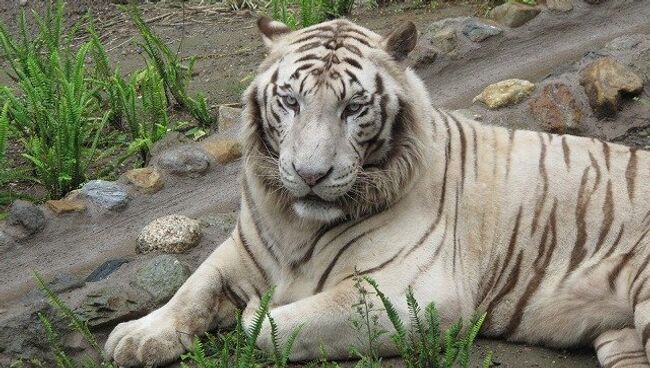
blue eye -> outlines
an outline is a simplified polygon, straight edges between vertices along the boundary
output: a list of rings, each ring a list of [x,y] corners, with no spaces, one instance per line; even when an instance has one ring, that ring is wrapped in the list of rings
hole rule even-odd
[[[286,96],[282,96],[282,99],[285,105],[294,110],[296,110],[298,107],[298,102],[293,96],[287,95]]]
[[[346,118],[354,115],[360,112],[362,109],[364,105],[359,103],[353,103],[355,102],[348,104],[345,108],[343,114],[343,118]]]

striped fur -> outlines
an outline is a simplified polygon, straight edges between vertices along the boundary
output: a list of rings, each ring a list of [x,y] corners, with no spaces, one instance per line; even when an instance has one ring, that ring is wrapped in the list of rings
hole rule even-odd
[[[210,256],[166,305],[142,319],[121,324],[110,335],[105,350],[122,366],[161,363],[172,360],[188,346],[192,336],[233,322],[235,307],[244,308],[244,322],[248,323],[263,291],[275,285],[272,313],[283,339],[299,325],[305,324],[291,359],[301,360],[320,357],[322,345],[331,358],[345,358],[357,340],[349,321],[357,295],[352,278],[355,273],[372,275],[408,322],[404,293],[410,285],[421,303],[435,302],[446,325],[477,310],[488,312],[483,334],[506,339],[561,347],[594,343],[600,361],[605,367],[649,366],[650,312],[650,153],[593,139],[484,126],[452,113],[432,108],[428,101],[435,101],[415,74],[398,63],[415,37],[410,26],[400,28],[387,39],[345,20],[332,21],[292,33],[282,24],[262,20],[259,25],[270,51],[243,100],[246,104],[243,137],[245,156],[240,219],[233,235]],[[364,98],[362,107],[352,119],[341,112],[356,92]],[[396,353],[385,337],[380,343],[384,356]],[[259,346],[270,349],[267,324]],[[388,330],[388,320],[379,320]]]

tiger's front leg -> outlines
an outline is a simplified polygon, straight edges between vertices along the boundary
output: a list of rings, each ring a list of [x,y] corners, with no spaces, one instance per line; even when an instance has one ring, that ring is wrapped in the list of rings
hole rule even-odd
[[[367,349],[367,334],[361,334],[353,328],[352,319],[360,317],[353,306],[358,301],[359,293],[352,280],[341,283],[335,287],[289,304],[275,307],[271,306],[270,315],[278,326],[279,343],[284,345],[289,337],[296,329],[301,329],[288,359],[292,361],[307,361],[321,358],[323,354],[329,359],[351,359],[350,348],[354,347],[364,354]],[[259,348],[268,353],[272,353],[273,349],[270,326],[267,318],[263,325],[257,344]],[[376,343],[381,356],[395,355],[396,351],[387,334],[383,334]],[[243,323],[247,329],[252,325],[256,310],[259,306],[259,299],[250,302],[243,314]],[[377,328],[381,330],[393,331],[385,313],[377,313],[379,318]],[[400,306],[396,306],[403,321],[408,324],[407,313],[402,313]],[[376,309],[380,308],[381,302],[368,293]]]
[[[120,366],[130,367],[137,366],[156,366],[176,360],[190,345],[194,337],[220,325],[233,324],[236,309],[235,304],[239,307],[246,302],[236,295],[247,295],[247,291],[240,290],[250,284],[251,277],[245,270],[246,268],[235,241],[230,237],[210,255],[188,279],[168,303],[144,317],[117,325],[110,335],[105,346],[106,355],[111,358]],[[237,283],[237,288],[233,283],[235,279]],[[233,289],[242,291],[237,293]]]

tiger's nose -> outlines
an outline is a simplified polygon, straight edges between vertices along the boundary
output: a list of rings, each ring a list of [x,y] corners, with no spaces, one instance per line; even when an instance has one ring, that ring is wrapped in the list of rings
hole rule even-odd
[[[333,170],[333,167],[331,167],[327,170],[321,170],[323,171],[309,169],[297,168],[294,167],[296,172],[308,186],[312,187],[316,185],[326,178]]]

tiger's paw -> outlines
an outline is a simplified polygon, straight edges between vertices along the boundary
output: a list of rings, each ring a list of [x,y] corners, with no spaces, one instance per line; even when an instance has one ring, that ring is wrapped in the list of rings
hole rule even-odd
[[[175,361],[191,344],[193,337],[178,330],[174,318],[168,316],[159,310],[137,320],[121,323],[117,325],[110,335],[105,345],[105,351],[108,358],[112,359],[121,367],[138,367],[142,366],[153,367]]]

